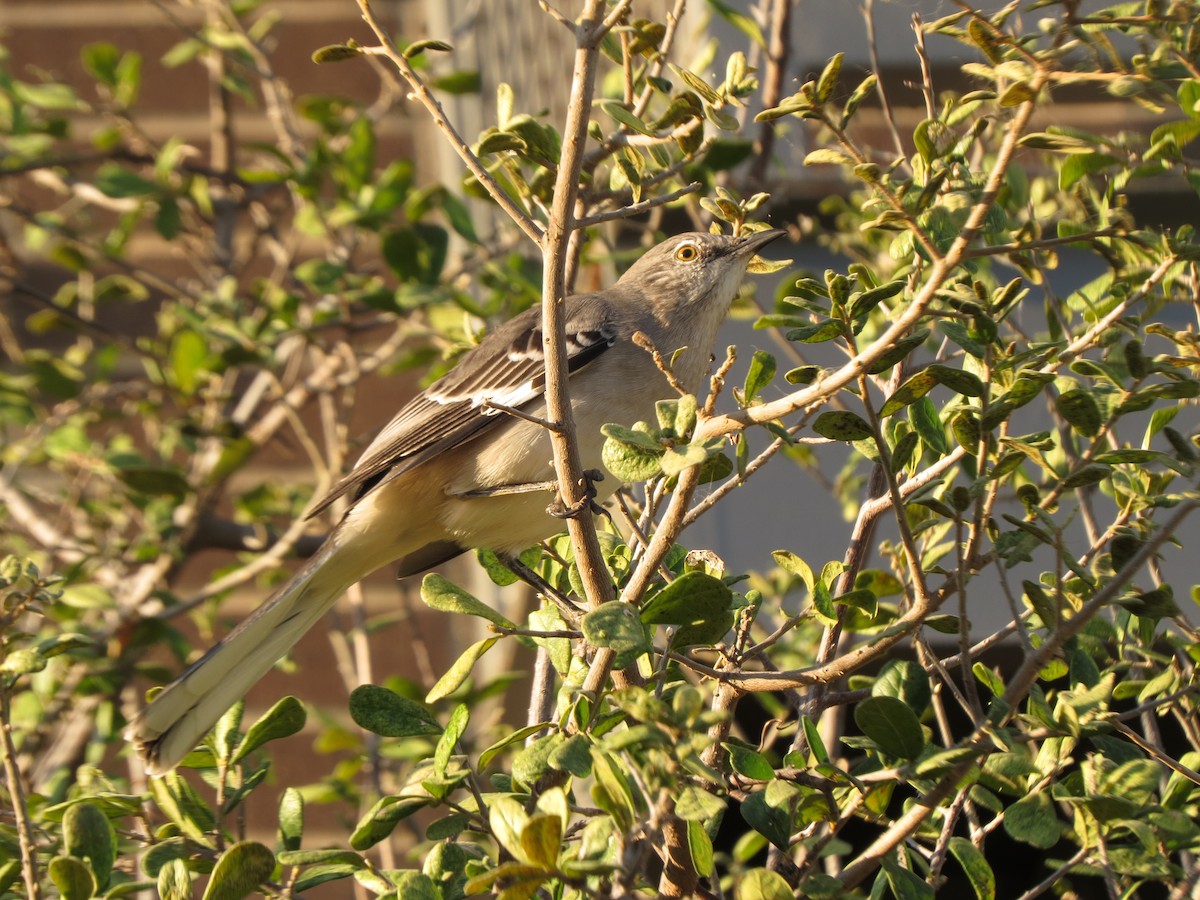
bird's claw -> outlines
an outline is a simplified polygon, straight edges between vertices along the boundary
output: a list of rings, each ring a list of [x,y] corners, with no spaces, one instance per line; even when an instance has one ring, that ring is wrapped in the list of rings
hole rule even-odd
[[[559,495],[547,508],[546,512],[554,518],[565,519],[577,518],[588,512],[599,513],[604,510],[595,501],[597,490],[594,484],[604,479],[604,474],[595,468],[583,471],[582,483],[584,488],[584,495],[577,503],[567,506]]]

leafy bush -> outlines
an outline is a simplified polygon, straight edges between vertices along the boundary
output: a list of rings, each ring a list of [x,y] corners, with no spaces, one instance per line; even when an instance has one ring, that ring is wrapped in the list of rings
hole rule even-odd
[[[1193,229],[1149,227],[1129,211],[1141,185],[1200,191],[1188,145],[1200,134],[1200,31],[1195,2],[1125,4],[1088,12],[1066,0],[986,14],[970,7],[918,30],[960,43],[969,93],[925,91],[929,115],[893,148],[870,146],[858,122],[886,90],[874,73],[845,73],[839,54],[789,98],[774,54],[759,77],[741,50],[676,66],[674,23],[631,18],[623,4],[587,3],[565,124],[521,111],[515,90],[500,88],[496,120],[470,145],[442,126],[467,166],[463,186],[425,185],[406,161],[377,160],[375,127],[390,103],[361,108],[334,97],[294,99],[270,66],[271,15],[231,3],[166,55],[166,65],[207,65],[220,96],[258,101],[277,130],[278,147],[215,146],[207,161],[181,140],[155,146],[138,126],[140,56],[103,43],[83,51],[97,100],[17,72],[0,71],[1,170],[26,259],[55,266],[63,287],[46,297],[18,271],[13,294],[38,307],[16,327],[10,305],[1,337],[12,361],[0,376],[5,522],[0,697],[7,806],[0,823],[0,895],[118,896],[150,887],[183,898],[204,878],[206,899],[294,893],[348,877],[380,896],[452,898],[489,891],[504,897],[731,894],[735,897],[1001,895],[1012,875],[994,863],[1001,835],[1045,854],[1029,896],[1099,885],[1110,896],[1133,896],[1150,885],[1187,897],[1200,879],[1195,671],[1198,635],[1162,568],[1196,503],[1197,450],[1187,403],[1198,396],[1196,332],[1178,325],[1196,299],[1200,250]],[[732,353],[711,381],[711,396],[663,398],[656,422],[608,425],[605,464],[629,483],[621,528],[584,522],[513,563],[478,554],[495,583],[535,582],[539,607],[515,622],[438,574],[424,578],[420,597],[433,611],[483,619],[490,630],[430,685],[360,685],[348,711],[371,740],[341,733],[358,758],[316,786],[285,786],[275,838],[247,832],[244,813],[272,773],[265,746],[302,728],[306,709],[289,697],[249,725],[235,707],[177,773],[150,781],[114,752],[143,680],[169,677],[150,647],[190,653],[176,622],[192,611],[211,623],[220,599],[308,544],[301,518],[309,488],[236,479],[284,434],[311,456],[318,483],[350,451],[338,413],[369,374],[412,366],[442,372],[481,330],[571,283],[583,260],[626,260],[602,225],[633,213],[683,212],[735,230],[774,209],[734,166],[775,175],[747,137],[768,125],[775,146],[809,139],[808,164],[837,167],[848,189],[825,202],[822,241],[852,261],[822,274],[791,270],[757,327],[776,330],[790,362],[755,352],[739,387],[730,389]],[[678,545],[679,531],[767,465],[818,473],[855,527],[843,560],[805,559],[804,535],[775,534],[774,569],[747,575]],[[471,86],[471,76],[436,77],[439,40],[394,46],[362,4],[380,44],[323,47],[317,63],[384,61],[440,122],[438,91]],[[479,727],[480,704],[507,685],[476,673],[476,663],[504,640],[538,649],[527,727]],[[1100,134],[1051,124],[1055,90],[1083,85],[1151,121],[1147,128]],[[335,798],[361,807],[341,845],[322,850],[303,838],[306,806]],[[204,548],[234,545],[243,555],[199,592],[182,593],[180,566]],[[1102,274],[1063,297],[1047,280],[1062,253],[1087,254]],[[497,204],[513,225],[485,243],[458,189]],[[1007,603],[1010,621],[994,631],[973,627],[967,613],[978,603]],[[711,4],[753,47],[765,45],[758,24],[733,7]],[[110,122],[81,154],[73,115],[85,110]],[[110,309],[150,310],[136,336],[112,328]],[[1005,670],[983,661],[1002,641],[1020,647],[1021,663]],[[517,250],[521,233],[539,239],[543,283]],[[756,127],[745,121],[752,97],[766,100]],[[560,480],[578,481],[559,447]],[[738,717],[766,713],[760,734]],[[263,522],[294,524],[263,539]]]

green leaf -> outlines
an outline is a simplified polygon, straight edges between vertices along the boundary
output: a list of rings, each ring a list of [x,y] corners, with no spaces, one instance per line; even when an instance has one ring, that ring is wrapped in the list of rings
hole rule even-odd
[[[724,0],[708,0],[709,5],[723,18],[761,47],[766,47],[760,27],[754,19]]]
[[[620,481],[632,483],[649,480],[662,474],[662,462],[665,450],[661,443],[648,434],[610,424],[602,427],[602,432],[609,436],[602,447],[601,456],[604,466]]]
[[[617,827],[624,829],[632,828],[638,809],[634,801],[628,779],[611,753],[599,751],[593,754],[593,777],[595,781],[591,794],[597,805],[608,813]]]
[[[647,624],[664,624],[683,625],[706,620],[728,611],[732,598],[732,593],[729,587],[719,579],[700,571],[694,571],[683,574],[647,600],[640,614],[641,621]]]
[[[925,738],[916,714],[903,700],[889,696],[874,696],[861,702],[855,707],[854,720],[859,729],[887,754],[907,759],[915,759],[925,747]]]
[[[515,583],[520,579],[501,559],[494,551],[478,548],[475,552],[476,561],[485,572],[493,583],[499,586],[507,586]]]
[[[474,244],[481,244],[468,209],[461,199],[447,191],[442,197],[442,208],[454,231],[466,240]]]
[[[1052,800],[1046,792],[1039,792],[1025,796],[1007,808],[1003,822],[1005,830],[1013,839],[1040,849],[1049,849],[1059,841],[1060,827]]]
[[[278,844],[282,851],[296,851],[300,849],[304,827],[304,802],[303,795],[296,788],[288,786],[284,791],[280,799],[278,815],[279,829],[279,837]]]
[[[155,802],[164,815],[187,836],[202,842],[207,841],[207,834],[215,825],[213,813],[187,781],[176,770],[161,778],[150,779],[149,786]]]
[[[173,198],[168,197],[159,199],[154,221],[155,228],[166,241],[173,241],[183,230],[182,212],[179,203]]]
[[[677,436],[686,436],[692,434],[697,420],[698,412],[698,402],[694,394],[685,394],[675,399],[667,401],[657,401],[656,406],[656,415],[667,418],[668,424],[663,426],[673,430]]]
[[[817,725],[808,715],[802,715],[801,724],[809,750],[815,760],[822,765],[828,765],[831,760]]]
[[[871,688],[871,695],[875,697],[891,697],[901,700],[913,711],[923,711],[930,703],[932,692],[929,678],[924,668],[914,661],[908,660],[891,660],[884,666]]]
[[[949,450],[944,429],[936,408],[928,397],[921,397],[909,407],[909,420],[918,436],[925,446],[940,456]],[[897,471],[902,467],[893,460],[894,467]]]
[[[654,136],[655,130],[620,103],[616,101],[611,100],[598,102],[596,105],[605,112],[618,123],[637,133],[649,136]]]
[[[96,42],[85,46],[81,52],[80,56],[83,66],[93,78],[109,87],[114,87],[117,82],[117,67],[120,57],[120,53],[116,46],[108,42]]]
[[[202,900],[242,900],[270,878],[276,865],[274,854],[262,844],[252,841],[244,841],[231,845],[216,862]]]
[[[453,52],[453,46],[446,42],[434,39],[424,39],[415,41],[404,48],[403,53],[404,58],[408,59],[412,59],[422,54],[427,51],[446,52]]]
[[[675,649],[692,646],[709,646],[723,639],[734,625],[735,617],[731,610],[715,617],[680,626],[671,639],[671,648]]]
[[[772,781],[764,790],[754,792],[741,804],[740,811],[744,820],[773,844],[783,850],[788,848],[792,827],[792,819],[791,808],[798,792],[796,788],[779,781]]]
[[[150,465],[138,460],[108,459],[114,466],[116,476],[133,491],[152,496],[182,498],[188,494],[190,489],[187,480],[178,469],[167,466]]]
[[[421,599],[431,608],[439,611],[478,616],[506,628],[515,628],[514,623],[444,577],[436,574],[427,574],[423,580],[421,586]]]
[[[984,684],[995,697],[1002,697],[1006,690],[1003,682],[996,673],[981,662],[976,661],[972,667],[972,671],[977,680]]]
[[[392,871],[387,874],[397,890],[392,896],[406,900],[443,900],[443,893],[437,884],[430,876],[415,870],[405,870],[403,871]]]
[[[488,809],[488,819],[492,835],[512,855],[523,862],[527,862],[526,854],[520,838],[522,832],[529,822],[529,816],[519,801],[510,796],[499,796],[492,801]]]
[[[968,839],[960,836],[952,836],[949,842],[949,850],[962,868],[975,892],[977,900],[994,900],[996,888],[995,876],[983,853]]]
[[[976,398],[984,396],[986,392],[986,386],[977,376],[970,372],[964,370],[938,364],[927,366],[924,372],[932,375],[936,378],[938,383],[961,395]]]
[[[437,285],[445,266],[448,250],[449,235],[445,228],[424,222],[418,222],[412,225],[394,226],[384,233],[380,243],[380,250],[387,264],[401,281],[431,286]]]
[[[365,851],[388,837],[400,822],[432,803],[432,798],[420,796],[402,796],[389,795],[379,799],[358,822],[349,840],[350,846],[356,851]]]
[[[239,745],[233,760],[236,763],[267,742],[287,737],[297,733],[302,730],[306,722],[306,711],[301,702],[293,696],[286,696],[280,700],[257,720],[249,729]]]
[[[286,850],[278,852],[277,856],[280,861],[280,865],[327,865],[331,863],[346,863],[360,869],[366,867],[366,860],[352,850],[337,850],[331,847],[330,850]]]
[[[1159,588],[1138,594],[1133,597],[1123,598],[1118,601],[1121,605],[1135,615],[1148,619],[1172,618],[1180,615],[1181,611],[1173,598],[1173,590],[1168,584]]]
[[[553,666],[558,673],[565,676],[569,671],[571,663],[571,640],[565,637],[533,637],[533,641],[537,646],[545,649]],[[569,627],[563,618],[553,606],[547,606],[531,611],[528,622],[530,630],[545,632],[565,630]]]
[[[883,873],[892,894],[897,900],[931,900],[935,897],[934,888],[906,867],[899,865],[893,858],[884,858],[882,862]]]
[[[816,99],[821,103],[828,102],[836,86],[841,71],[845,53],[839,52],[832,57],[823,70],[817,81],[816,92]]]
[[[926,369],[914,375],[901,384],[882,406],[879,412],[880,417],[885,418],[904,408],[927,394],[939,383],[936,374]]]
[[[1072,389],[1058,396],[1055,402],[1058,413],[1074,430],[1086,437],[1094,437],[1099,431],[1102,424],[1102,416],[1098,405],[1090,392],[1082,389]]]
[[[569,736],[550,753],[549,762],[552,767],[560,771],[565,771],[581,778],[589,777],[592,769],[592,743],[585,735],[577,734]]]
[[[475,664],[500,638],[490,637],[472,644],[468,649],[464,651],[428,692],[425,698],[426,703],[431,704],[453,693],[467,680]]]
[[[441,736],[435,749],[434,762],[434,774],[440,780],[445,777],[448,764],[458,742],[464,733],[470,718],[470,709],[464,704],[459,704],[454,709]]]
[[[832,340],[842,335],[845,327],[842,322],[836,319],[827,319],[817,323],[790,330],[785,335],[787,340],[808,343],[820,343]]]
[[[192,896],[191,877],[186,864],[182,859],[174,859],[169,861],[159,869],[157,880],[157,889],[160,900],[191,900]]]
[[[597,607],[585,615],[581,621],[581,627],[587,641],[593,646],[610,648],[618,653],[632,652],[646,650],[650,647],[645,628],[632,605],[618,601],[610,601]]]
[[[63,818],[62,827],[64,850],[72,857],[89,860],[92,873],[95,877],[96,885],[101,891],[107,887],[117,852],[117,841],[115,831],[110,821],[97,804],[90,802],[83,802],[69,807]]]
[[[430,841],[438,841],[453,840],[463,833],[471,823],[472,816],[465,813],[454,813],[431,823],[425,830],[426,839]]]
[[[1106,153],[1093,152],[1072,154],[1067,156],[1063,159],[1059,169],[1059,185],[1062,190],[1068,190],[1077,182],[1088,175],[1110,167],[1120,165],[1120,160]]]
[[[767,758],[760,753],[741,744],[727,743],[722,745],[730,753],[730,764],[733,770],[744,778],[760,781],[769,781],[775,777],[775,771]]]
[[[484,135],[476,147],[476,152],[481,156],[511,151],[521,152],[525,150],[527,145],[521,138],[513,134],[493,130]]]
[[[811,567],[802,559],[792,552],[784,550],[777,550],[772,553],[773,558],[778,565],[790,574],[800,578],[811,592],[814,588],[815,580]]]
[[[610,439],[640,450],[656,453],[660,453],[665,449],[661,440],[647,431],[636,428],[629,428],[613,423],[601,426],[601,433]],[[660,422],[661,427],[665,428],[669,425]],[[674,414],[669,417],[673,425]],[[659,407],[665,409],[660,402]]]
[[[703,822],[688,820],[686,824],[689,851],[695,871],[703,878],[709,877],[714,872],[714,850],[712,842],[707,833]]]
[[[503,890],[496,890],[495,895],[504,900],[527,900],[536,896],[538,889],[551,875],[541,867],[517,862],[505,862],[467,880],[462,889],[469,895],[487,892],[494,884],[502,882],[504,886]]]
[[[338,62],[357,57],[363,54],[362,48],[352,43],[325,45],[313,52],[311,58],[314,63],[319,65],[334,62]]]
[[[915,431],[908,431],[896,443],[892,450],[891,460],[892,464],[892,470],[897,473],[908,468],[921,441],[922,435]],[[938,433],[930,428],[927,433],[931,437]],[[937,444],[931,445],[936,448]],[[923,425],[925,420],[921,419]]]
[[[831,148],[818,148],[807,153],[803,162],[805,166],[828,164],[833,165],[850,165],[854,161],[852,157],[845,153]]]
[[[773,355],[765,351],[758,350],[754,352],[746,376],[743,388],[742,403],[748,404],[770,383],[776,372],[776,361]]]
[[[1090,463],[1075,470],[1060,482],[1062,487],[1069,490],[1088,486],[1105,480],[1112,475],[1112,467],[1099,463]]]
[[[1097,454],[1093,459],[1097,462],[1109,465],[1117,465],[1128,464],[1143,466],[1153,462],[1175,462],[1170,457],[1158,451],[1129,448],[1123,448]]]
[[[16,859],[11,859],[0,864],[0,894],[8,893],[11,886],[15,884],[17,880],[21,875],[21,862]]]
[[[552,723],[536,723],[519,729],[505,736],[484,750],[479,756],[478,765],[479,772],[485,770],[496,756],[507,747],[521,742],[528,737],[546,729]]]
[[[668,477],[677,475],[690,467],[703,465],[709,457],[709,453],[703,446],[696,444],[687,444],[666,449],[660,460],[661,469]]]
[[[558,815],[533,815],[520,833],[520,843],[528,863],[547,869],[555,869],[562,836],[563,823]]]
[[[71,856],[56,856],[50,862],[47,870],[51,880],[58,889],[63,900],[87,900],[96,894],[96,882],[91,870],[85,863]]]
[[[451,94],[458,95],[478,93],[481,89],[482,81],[480,72],[476,70],[459,70],[431,80],[430,84],[434,89],[444,91]]]
[[[1028,83],[1023,81],[1016,81],[1009,85],[1000,96],[997,102],[1002,107],[1015,107],[1035,99],[1036,93]]]
[[[868,313],[883,301],[891,298],[903,292],[905,285],[904,281],[897,280],[883,284],[860,293],[852,295],[847,305],[847,314],[850,318],[855,319]]]
[[[443,730],[432,712],[422,704],[401,696],[386,688],[369,684],[358,686],[350,695],[349,706],[351,717],[359,726],[375,734],[386,737],[404,737],[441,734]]]
[[[812,428],[816,433],[831,440],[849,443],[870,438],[873,433],[869,424],[863,418],[848,410],[831,410],[821,413],[813,423]]]
[[[931,334],[930,330],[920,330],[901,340],[891,347],[866,369],[869,374],[880,374],[890,369],[896,364],[907,357],[914,350],[922,346]]]
[[[765,868],[756,868],[748,871],[738,880],[734,894],[734,900],[793,900],[795,894],[784,878],[778,873]]]
[[[954,143],[955,135],[945,124],[934,119],[924,119],[915,127],[913,135],[915,148],[926,163],[930,163],[941,157],[950,150]]]
[[[160,189],[158,185],[115,163],[106,163],[97,170],[93,182],[96,188],[109,197],[120,199],[143,197],[158,193]]]
[[[689,821],[701,821],[714,820],[722,814],[725,808],[725,801],[704,789],[693,786],[687,786],[681,790],[676,800],[675,813],[682,819]]]

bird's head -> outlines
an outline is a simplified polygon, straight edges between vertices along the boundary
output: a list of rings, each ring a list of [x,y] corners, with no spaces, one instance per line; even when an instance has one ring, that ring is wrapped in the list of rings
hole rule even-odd
[[[777,228],[737,237],[700,232],[680,234],[663,241],[645,253],[618,279],[621,286],[635,289],[654,301],[684,307],[699,303],[727,306],[731,303],[750,261],[759,250],[785,233]]]

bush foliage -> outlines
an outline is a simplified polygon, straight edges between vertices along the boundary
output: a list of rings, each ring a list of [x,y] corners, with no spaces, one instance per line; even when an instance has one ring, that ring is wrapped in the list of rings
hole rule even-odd
[[[5,769],[0,816],[0,896],[115,897],[154,888],[163,898],[287,895],[348,878],[375,895],[420,898],[722,895],[740,898],[1002,896],[1007,877],[994,856],[1001,837],[1040,853],[1027,896],[1096,888],[1108,896],[1191,896],[1200,878],[1200,748],[1195,681],[1200,639],[1188,615],[1197,587],[1167,581],[1162,561],[1185,556],[1179,528],[1196,507],[1197,450],[1188,402],[1200,395],[1194,311],[1200,250],[1194,231],[1139,222],[1129,201],[1150,191],[1200,191],[1192,143],[1200,131],[1200,4],[1015,2],[992,14],[968,7],[916,28],[920,40],[957,41],[967,91],[938,91],[927,74],[925,116],[910,134],[897,126],[876,73],[843,71],[840,53],[789,97],[755,18],[711,0],[739,41],[681,62],[675,19],[651,22],[626,3],[587,3],[567,122],[551,121],[502,85],[493,122],[460,151],[463,182],[437,185],[377,151],[377,127],[404,92],[363,107],[336,97],[294,97],[272,70],[272,16],[250,1],[222,4],[160,61],[105,43],[83,49],[88,89],[0,68],[2,213],[15,265],[0,336],[10,360],[0,375],[5,558],[0,575],[0,719]],[[302,513],[312,486],[244,477],[276,440],[289,439],[310,457],[318,486],[352,454],[341,415],[366,377],[407,368],[438,374],[485,329],[540,300],[543,288],[523,235],[539,235],[550,274],[629,260],[618,234],[652,234],[669,214],[730,230],[783,215],[768,193],[785,179],[769,152],[802,142],[846,187],[824,203],[819,239],[847,261],[821,274],[786,267],[780,291],[758,321],[785,349],[753,353],[738,386],[721,360],[709,396],[663,397],[656,422],[608,425],[605,464],[630,484],[622,528],[601,521],[595,548],[565,534],[521,556],[539,599],[518,622],[436,573],[423,579],[420,598],[439,615],[477,617],[489,630],[430,684],[359,685],[349,696],[350,725],[321,726],[354,756],[319,784],[283,786],[274,837],[246,832],[246,808],[265,802],[272,747],[305,726],[306,706],[288,697],[251,723],[238,705],[176,773],[148,781],[121,750],[120,730],[146,686],[172,674],[145,659],[154,645],[188,658],[181,620],[219,621],[220,601],[307,544]],[[730,572],[716,555],[678,546],[680,530],[766,466],[817,476],[854,529],[842,560],[809,559],[802,534],[771,532],[761,573]],[[139,125],[139,82],[156,65],[204,67],[228,113],[239,101],[261,106],[276,132],[275,145],[154,143]],[[316,51],[314,64],[378,65],[429,111],[479,78],[445,67],[441,40],[393,43],[379,30],[379,44],[340,43]],[[475,665],[502,641],[539,650],[528,725],[484,723],[481,704],[510,686]],[[1105,98],[1142,126],[1095,133],[1053,123],[1055,94],[1069,88]],[[358,822],[329,849],[304,837],[313,804],[342,804]],[[238,548],[238,558],[198,592],[181,587],[182,564],[212,546]],[[1050,277],[1065,253],[1089,261],[1097,275],[1065,294]],[[1006,608],[1003,627],[981,630],[967,615],[981,603]],[[33,263],[54,267],[62,286],[45,295],[23,273]],[[1020,664],[1005,669],[983,661],[1001,643],[1019,648]],[[134,307],[138,333],[113,331],[109,309]],[[486,551],[478,558],[498,585],[518,577]],[[78,114],[99,116],[105,127],[84,136]]]

